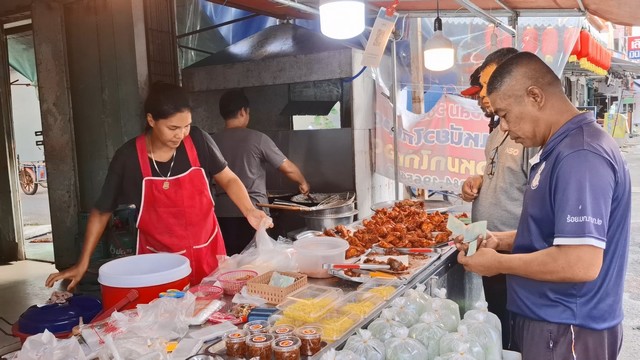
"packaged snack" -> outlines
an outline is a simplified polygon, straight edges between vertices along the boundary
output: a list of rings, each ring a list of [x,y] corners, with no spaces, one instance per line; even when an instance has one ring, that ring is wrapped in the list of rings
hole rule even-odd
[[[301,352],[300,350],[301,344],[301,340],[294,336],[287,337],[283,337],[275,340],[272,346],[275,356],[275,360],[299,360]]]
[[[245,330],[251,335],[261,333],[268,333],[269,331],[269,322],[265,320],[257,320],[255,321],[251,321],[246,323],[243,328]]]
[[[231,357],[244,358],[247,352],[247,346],[246,341],[248,336],[248,332],[244,330],[238,330],[226,334],[224,337],[226,346],[226,354]]]
[[[252,358],[256,357],[260,360],[272,360],[272,349],[271,344],[275,338],[269,334],[264,334],[260,333],[249,336],[247,340],[247,358]]]
[[[302,355],[311,356],[315,354],[320,351],[322,346],[321,342],[322,332],[322,328],[316,326],[308,325],[297,328],[295,332],[296,336],[301,339],[301,346],[300,350]]]
[[[269,332],[270,333],[277,339],[279,338],[293,336],[295,328],[294,326],[287,324],[279,324],[272,327]]]

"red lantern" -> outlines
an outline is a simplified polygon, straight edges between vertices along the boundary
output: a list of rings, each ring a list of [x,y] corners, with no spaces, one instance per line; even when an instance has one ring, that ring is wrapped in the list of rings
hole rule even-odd
[[[585,30],[581,30],[580,33],[579,39],[580,43],[580,47],[577,54],[577,58],[579,59],[586,58],[590,51],[591,45],[591,40],[590,42],[591,37],[587,31]]]
[[[538,49],[539,45],[538,32],[534,27],[529,26],[524,30],[522,38],[522,51],[526,51],[536,53]]]
[[[558,48],[558,33],[556,29],[552,27],[548,27],[542,32],[542,37],[541,52],[544,57],[545,61],[550,63],[553,62],[554,56],[556,55]]]
[[[612,56],[611,52],[607,49],[605,49],[604,61],[605,63],[604,70],[609,70],[611,66],[611,62]]]
[[[570,55],[577,55],[577,51],[580,47],[579,36],[575,39],[578,33],[576,27],[569,27],[564,30],[563,39],[563,51],[570,51]]]

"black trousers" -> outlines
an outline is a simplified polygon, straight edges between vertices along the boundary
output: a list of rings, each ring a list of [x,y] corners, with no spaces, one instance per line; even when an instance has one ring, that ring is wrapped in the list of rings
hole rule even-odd
[[[219,217],[218,220],[219,226],[223,236],[226,250],[228,256],[240,253],[251,241],[254,237],[256,231],[244,217]]]
[[[482,277],[485,298],[488,304],[488,310],[498,316],[502,327],[502,339],[503,349],[509,349],[510,337],[510,330],[509,313],[507,309],[507,298],[506,275],[502,274],[490,277]]]

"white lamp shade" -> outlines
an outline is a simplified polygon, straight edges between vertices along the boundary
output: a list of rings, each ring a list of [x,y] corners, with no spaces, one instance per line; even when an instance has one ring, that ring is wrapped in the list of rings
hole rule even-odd
[[[454,50],[452,42],[442,34],[442,31],[436,31],[433,37],[428,40],[425,45],[424,56],[424,64],[427,69],[431,71],[442,71],[451,68],[454,64]]]
[[[336,39],[346,39],[354,37],[362,33],[365,27],[365,6],[363,1],[359,0],[321,0],[319,7],[321,31],[325,36]]]

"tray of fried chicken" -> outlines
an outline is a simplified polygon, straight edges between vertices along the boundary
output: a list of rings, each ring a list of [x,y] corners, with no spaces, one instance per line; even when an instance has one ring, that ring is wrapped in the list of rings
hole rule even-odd
[[[394,207],[377,209],[371,217],[360,222],[349,226],[340,225],[334,228],[325,230],[324,235],[346,239],[350,246],[346,252],[346,260],[360,256],[371,250],[378,253],[389,249],[403,254],[418,254],[436,252],[436,249],[442,246],[451,245],[450,239],[451,231],[447,229],[448,216],[455,216],[459,218],[468,218],[467,213],[458,214],[434,212],[427,212],[424,207],[424,201],[406,200],[395,203]]]

